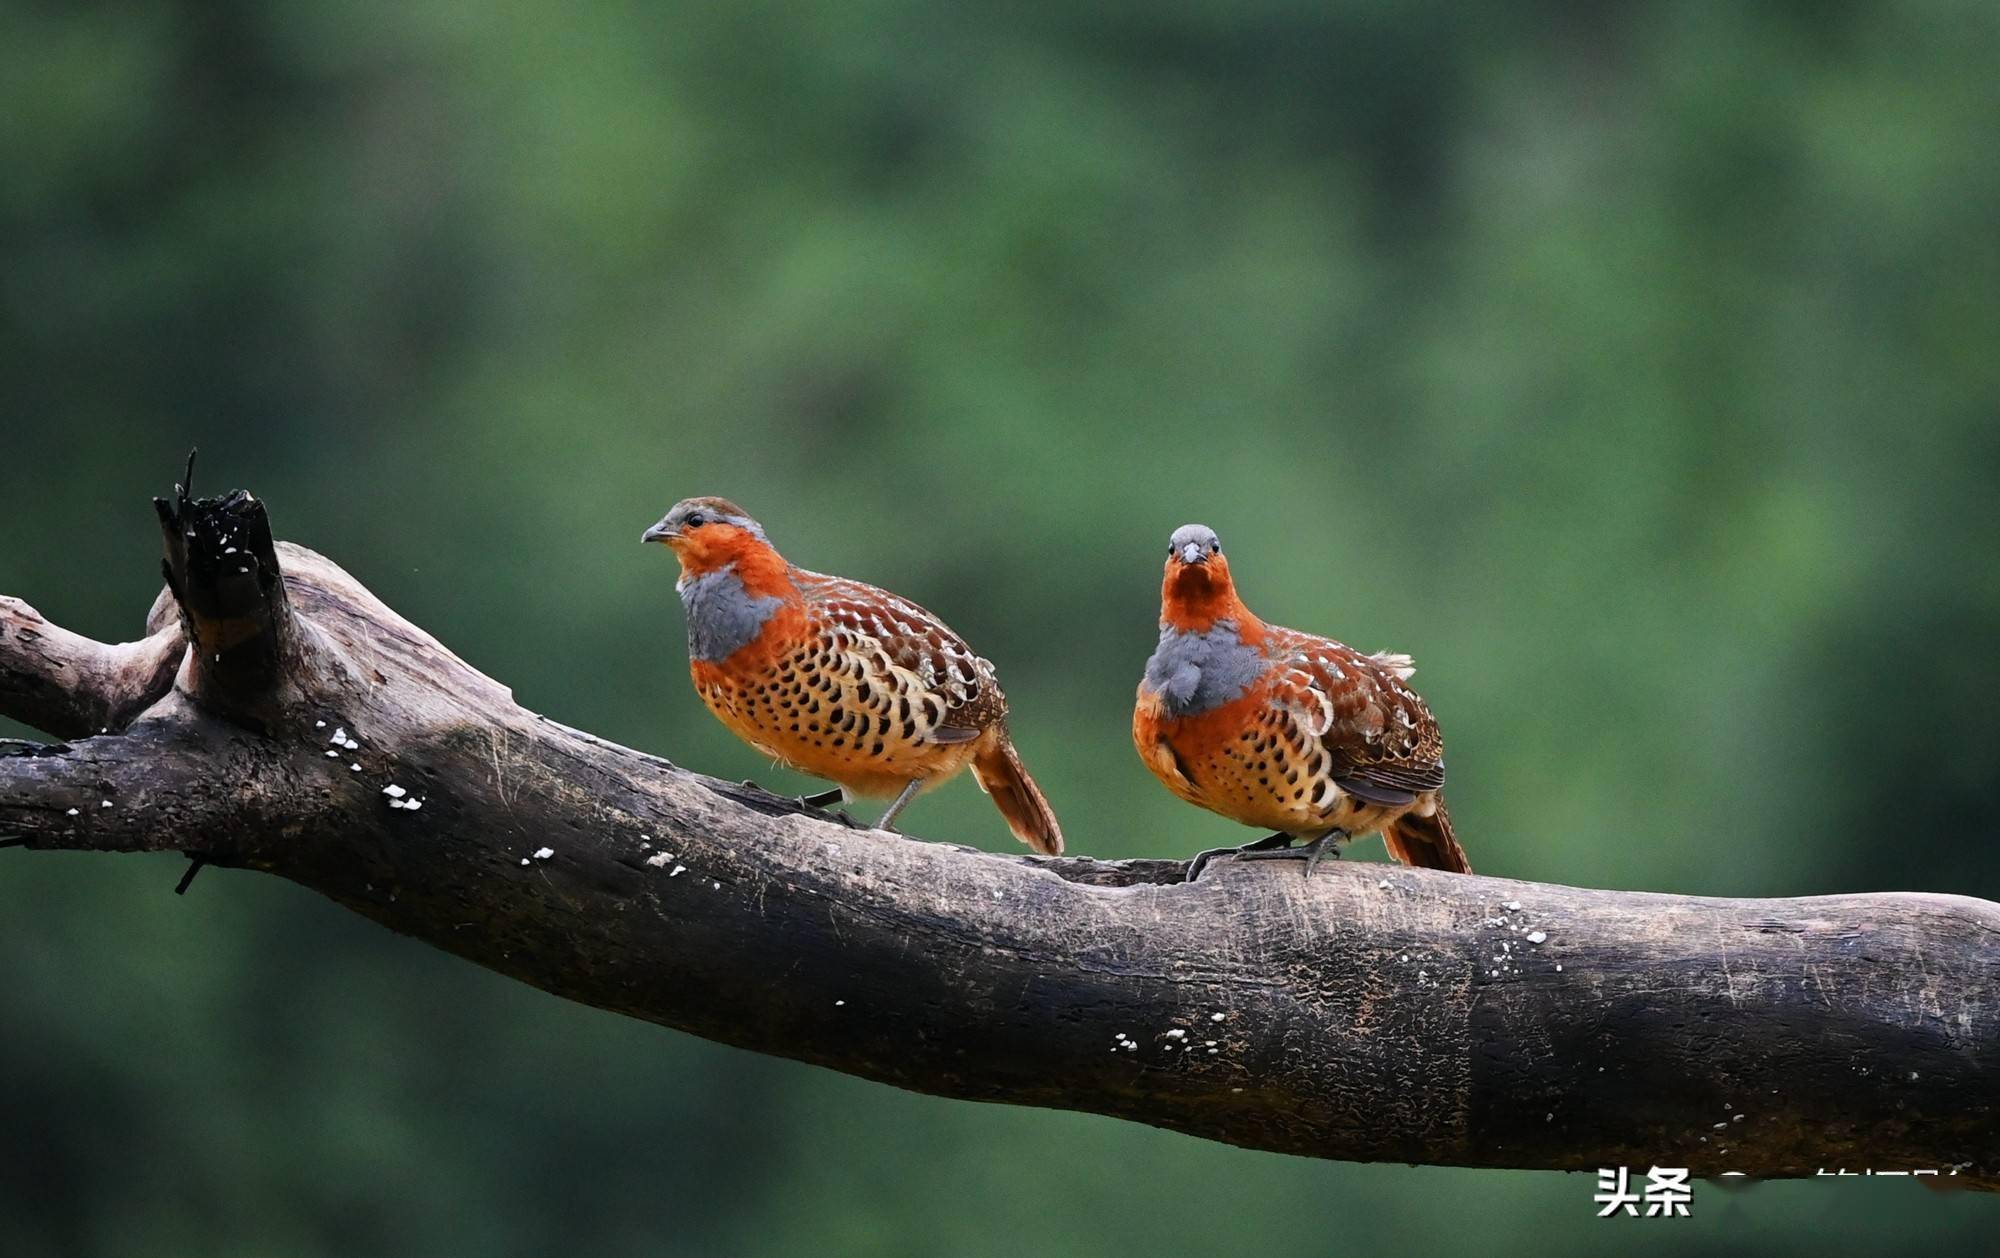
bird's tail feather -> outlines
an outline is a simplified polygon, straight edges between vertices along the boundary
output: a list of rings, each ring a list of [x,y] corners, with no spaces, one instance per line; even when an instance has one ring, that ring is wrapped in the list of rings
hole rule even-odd
[[[972,765],[974,776],[981,788],[988,793],[1016,836],[1035,851],[1050,855],[1060,855],[1064,849],[1062,832],[1050,805],[1029,774],[1011,743],[1002,737],[975,758]]]
[[[1405,865],[1470,874],[1472,870],[1464,851],[1456,839],[1444,801],[1439,798],[1435,812],[1428,816],[1420,816],[1413,812],[1405,814],[1383,829],[1383,837],[1390,855]]]

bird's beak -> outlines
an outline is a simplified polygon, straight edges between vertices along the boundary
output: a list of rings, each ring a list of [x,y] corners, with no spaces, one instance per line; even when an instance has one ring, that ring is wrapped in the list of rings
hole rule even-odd
[[[680,535],[679,530],[670,527],[664,519],[646,529],[642,534],[642,543],[668,542]]]
[[[1179,557],[1184,564],[1195,565],[1203,563],[1206,557],[1203,548],[1197,543],[1190,542],[1184,545],[1179,552]]]

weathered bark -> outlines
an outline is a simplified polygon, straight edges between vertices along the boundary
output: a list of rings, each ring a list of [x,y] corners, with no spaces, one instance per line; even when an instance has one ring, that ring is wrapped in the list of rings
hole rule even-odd
[[[1658,1164],[1777,1177],[1836,1167],[1956,1169],[1964,1186],[1993,1187],[2000,1172],[2000,905],[1952,896],[1892,894],[1751,901],[1596,891],[1372,865],[1325,866],[1308,882],[1294,865],[1220,862],[1190,885],[1182,862],[1007,857],[864,830],[753,788],[716,781],[537,716],[314,552],[271,542],[261,505],[238,495],[162,507],[179,628],[156,610],[153,638],[109,648],[46,626],[21,604],[0,604],[0,709],[63,736],[123,729],[69,743],[0,745],[0,829],[31,848],[185,852],[210,862],[281,874],[388,926],[559,995],[719,1040],[938,1095],[1095,1111],[1240,1145],[1329,1158],[1552,1169]]]
[[[0,595],[0,711],[59,737],[78,737],[121,730],[132,718],[166,694],[186,648],[179,626],[167,623],[141,641],[112,645],[99,643],[51,624],[35,609],[19,599]]]

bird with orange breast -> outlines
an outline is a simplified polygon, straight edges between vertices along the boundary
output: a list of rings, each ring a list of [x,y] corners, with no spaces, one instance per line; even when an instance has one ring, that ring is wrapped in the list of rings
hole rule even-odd
[[[1040,853],[1059,855],[1064,843],[1056,817],[1009,740],[1006,703],[991,666],[940,620],[916,604],[870,585],[796,568],[770,544],[761,525],[729,500],[697,496],[677,504],[641,538],[671,546],[681,565],[677,588],[686,614],[691,676],[702,701],[725,726],[759,751],[800,771],[838,783],[841,789],[805,799],[816,807],[850,796],[894,796],[877,827],[888,830],[915,795],[952,777],[968,765],[1018,838]]]
[[[1149,769],[1175,794],[1210,811],[1275,833],[1242,847],[1202,852],[1190,868],[1190,882],[1214,856],[1231,854],[1246,858],[1305,858],[1305,872],[1352,837],[1380,830],[1391,855],[1406,865],[1469,873],[1470,865],[1454,834],[1441,792],[1445,777],[1440,732],[1425,703],[1404,683],[1414,670],[1409,656],[1361,653],[1333,640],[1263,622],[1240,601],[1214,530],[1191,523],[1173,532],[1165,568],[1159,640],[1139,687],[1133,723],[1134,744]]]

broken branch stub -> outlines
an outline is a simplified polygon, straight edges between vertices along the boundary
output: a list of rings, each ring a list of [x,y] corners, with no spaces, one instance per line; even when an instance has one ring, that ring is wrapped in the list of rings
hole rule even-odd
[[[273,719],[285,701],[286,682],[296,679],[302,643],[291,611],[265,507],[257,498],[240,489],[216,498],[193,498],[187,481],[176,485],[175,499],[155,498],[166,550],[161,569],[177,605],[190,649],[184,685],[199,705],[220,715],[261,727]],[[190,454],[188,478],[191,482],[193,458]]]

